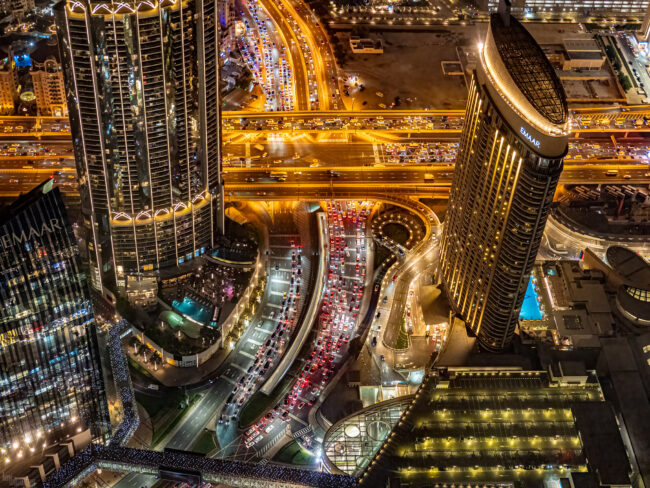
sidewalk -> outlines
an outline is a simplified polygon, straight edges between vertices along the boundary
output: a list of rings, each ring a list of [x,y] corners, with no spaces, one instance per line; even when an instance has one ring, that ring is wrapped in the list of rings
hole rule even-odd
[[[164,363],[156,370],[151,362],[144,363],[141,356],[136,356],[131,347],[123,345],[123,348],[127,351],[128,357],[134,360],[160,383],[167,387],[175,387],[191,385],[201,382],[215,375],[218,369],[232,352],[229,348],[220,349],[209,359],[197,367],[183,368],[177,367]]]
[[[138,449],[150,449],[153,435],[153,429],[151,419],[149,415],[142,405],[138,404],[138,415],[140,419],[138,427],[133,436],[126,445],[130,447]]]

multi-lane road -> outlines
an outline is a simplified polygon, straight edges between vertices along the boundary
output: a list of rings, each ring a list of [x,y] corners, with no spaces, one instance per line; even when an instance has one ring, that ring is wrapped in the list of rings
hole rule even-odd
[[[323,131],[361,132],[366,131],[403,132],[415,135],[421,132],[456,133],[461,130],[465,110],[384,110],[380,111],[318,110],[305,109],[294,111],[257,112],[238,111],[222,113],[223,134],[226,141],[237,134],[264,131],[271,133],[290,133],[295,135]],[[624,107],[616,106],[584,109],[576,108],[572,110],[570,128],[571,135],[590,133],[622,135],[650,131],[650,105]],[[0,116],[0,140],[24,139],[28,140],[70,138],[68,118]],[[305,59],[298,63],[295,59],[301,52],[294,53],[294,43],[290,42],[290,59],[293,64],[308,72]],[[307,94],[304,84],[309,85],[308,76],[300,73],[294,77],[297,88],[301,82],[304,87],[296,91]],[[336,83],[329,78],[328,88],[318,88],[328,94],[333,101],[332,92]],[[323,61],[327,72],[328,61]],[[304,99],[298,106],[305,105]]]
[[[309,71],[307,67],[307,63],[309,56],[304,52],[302,43],[298,37],[291,24],[291,20],[287,18],[280,6],[274,0],[260,0],[259,3],[272,20],[283,43],[286,47],[286,51],[289,57],[289,62],[293,73],[294,87],[294,99],[297,110],[309,110],[311,107],[311,95]]]
[[[408,165],[393,165],[375,164],[371,146],[340,163],[330,154],[330,160],[325,161],[315,156],[311,157],[321,162],[306,166],[289,163],[231,166],[224,168],[223,173],[226,195],[242,197],[251,196],[266,196],[270,198],[277,192],[296,195],[313,190],[330,190],[346,188],[383,189],[389,187],[394,191],[407,191],[413,195],[430,195],[434,193],[441,197],[446,193],[451,184],[453,173],[453,163],[443,163]],[[566,162],[561,178],[562,184],[647,184],[650,177],[650,169],[647,163],[627,160],[605,160],[601,161],[578,161]],[[0,165],[0,196],[9,197],[27,191],[52,174],[65,193],[73,194],[79,191],[73,168],[69,166],[23,168],[20,161],[8,161]],[[338,144],[338,149],[343,153],[349,152],[352,146],[346,150]],[[323,159],[328,155],[318,153]],[[608,175],[613,170],[618,173]]]

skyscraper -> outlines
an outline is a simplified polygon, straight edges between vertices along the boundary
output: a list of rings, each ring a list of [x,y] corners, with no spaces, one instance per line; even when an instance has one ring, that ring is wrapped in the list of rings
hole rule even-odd
[[[94,316],[85,274],[80,267],[79,253],[58,188],[51,189],[53,180],[48,180],[0,212],[0,449],[0,458],[29,457],[32,447],[40,453],[43,443],[48,445],[89,429],[92,438],[103,438],[108,432],[109,425],[107,405],[98,351]]]
[[[509,14],[509,8],[503,3],[498,14],[492,14],[485,43],[479,46],[479,64],[472,77],[464,124],[441,245],[440,273],[453,307],[477,335],[481,345],[490,351],[499,351],[508,345],[512,338],[532,267],[539,247],[548,213],[562,168],[562,160],[568,148],[567,131],[568,110],[565,93],[557,76],[541,49],[522,25]]]
[[[216,0],[95,2],[67,0],[54,7],[66,83],[69,112],[86,226],[89,231],[89,253],[95,286],[113,282],[123,291],[130,277],[154,276],[162,269],[176,266],[197,257],[212,246],[223,225],[222,183],[220,173],[220,145],[217,13]]]

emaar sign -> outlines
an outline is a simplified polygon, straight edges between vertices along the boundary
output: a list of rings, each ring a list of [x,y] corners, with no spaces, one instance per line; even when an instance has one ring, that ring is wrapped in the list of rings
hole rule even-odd
[[[53,218],[48,222],[42,221],[40,229],[37,227],[31,227],[27,230],[21,229],[20,233],[8,233],[0,236],[0,245],[4,251],[15,245],[20,245],[35,238],[42,238],[45,233],[52,233],[56,230],[63,230],[58,219]]]
[[[535,146],[540,148],[540,141],[536,139],[530,134],[526,131],[526,129],[522,126],[520,129],[521,134]]]

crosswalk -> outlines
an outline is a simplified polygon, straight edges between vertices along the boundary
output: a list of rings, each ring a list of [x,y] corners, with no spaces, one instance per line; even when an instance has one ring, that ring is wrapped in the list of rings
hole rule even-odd
[[[244,356],[249,358],[250,359],[255,359],[255,357],[254,355],[244,351],[239,351],[239,355],[240,354]]]
[[[236,368],[245,373],[247,372],[247,368],[246,368],[235,362],[231,362],[232,366]]]

